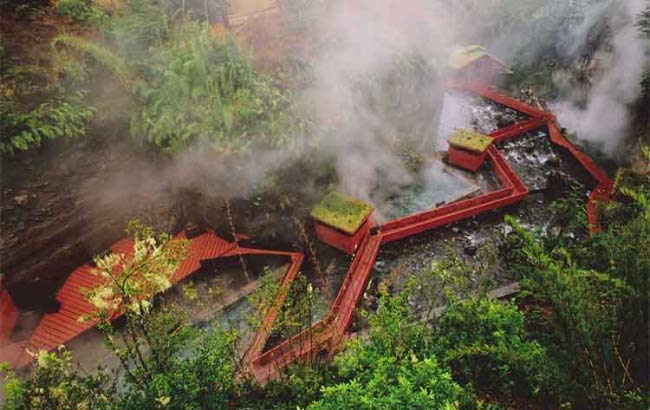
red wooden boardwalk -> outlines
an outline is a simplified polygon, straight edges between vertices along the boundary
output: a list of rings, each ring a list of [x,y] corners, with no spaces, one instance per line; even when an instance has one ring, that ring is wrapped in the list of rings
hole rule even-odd
[[[297,277],[303,258],[303,254],[241,248],[210,233],[191,239],[190,254],[173,275],[173,282],[180,281],[199,269],[201,260],[245,254],[261,254],[286,256],[291,258],[291,264],[281,284],[281,291],[263,321],[245,357],[249,372],[261,383],[275,377],[289,364],[310,359],[324,351],[331,354],[341,347],[353,318],[354,311],[366,288],[381,244],[402,239],[432,229],[513,204],[524,199],[529,191],[495,146],[488,149],[489,163],[502,184],[498,190],[404,217],[371,229],[360,245],[335,300],[324,318],[308,329],[284,341],[267,351],[263,352],[279,310],[285,301],[291,282]],[[98,278],[90,273],[91,265],[84,265],[72,273],[57,297],[62,304],[59,312],[46,315],[29,341],[6,346],[0,350],[0,361],[8,361],[18,367],[28,364],[32,358],[25,353],[25,348],[50,350],[92,327],[94,323],[80,323],[78,318],[92,310],[80,289],[99,285]],[[494,132],[490,135],[498,142],[543,127],[548,128],[551,141],[567,150],[587,171],[595,181],[595,186],[589,197],[587,211],[591,232],[598,230],[598,203],[607,201],[614,185],[586,154],[576,148],[561,134],[552,115],[488,88],[467,84],[456,84],[450,87],[472,91],[488,99],[528,115],[530,118]],[[111,247],[114,252],[129,255],[132,251],[133,243],[124,239]]]
[[[96,321],[80,319],[91,313],[94,309],[87,300],[83,290],[102,285],[102,278],[98,275],[93,274],[94,266],[86,264],[73,271],[58,292],[57,297],[60,307],[57,312],[45,314],[28,340],[8,346],[0,350],[0,362],[8,362],[15,368],[23,367],[33,361],[32,356],[26,351],[35,352],[42,350],[50,351],[78,336],[96,325]],[[181,281],[200,269],[202,260],[206,260],[238,255],[257,254],[284,256],[291,259],[291,264],[284,280],[292,279],[297,272],[302,261],[301,253],[270,251],[237,247],[235,243],[226,241],[210,231],[191,239],[187,258],[181,263],[171,278],[172,284]],[[111,246],[110,251],[128,257],[133,256],[133,240],[124,239]],[[176,238],[185,238],[184,232]],[[114,320],[122,314],[116,314]]]
[[[7,344],[12,331],[18,319],[18,312],[9,295],[2,287],[2,283],[0,279],[0,347],[1,347]]]
[[[256,338],[254,345],[248,352],[246,358],[250,372],[258,382],[263,383],[278,376],[282,370],[292,363],[309,360],[325,350],[331,354],[341,347],[346,338],[347,331],[352,322],[354,311],[365,290],[381,244],[402,239],[432,229],[513,204],[524,199],[529,190],[494,145],[487,152],[493,170],[501,182],[501,189],[394,220],[372,230],[359,247],[337,296],[326,316],[310,328],[284,341],[265,352],[261,351],[267,340],[278,309],[284,301],[284,296],[280,297],[273,312],[268,315]],[[461,88],[477,93],[490,100],[523,113],[531,117],[515,124],[498,130],[490,134],[498,142],[544,127],[549,129],[550,139],[555,144],[563,147],[595,178],[596,186],[588,199],[587,210],[591,232],[598,230],[597,203],[607,201],[612,189],[612,182],[587,155],[580,151],[561,135],[556,125],[554,116],[524,103],[490,89],[473,85],[455,85],[451,88]]]
[[[275,377],[288,365],[295,362],[308,360],[314,357],[324,350],[334,350],[346,333],[352,321],[354,311],[366,288],[382,239],[381,234],[372,234],[365,237],[351,265],[334,302],[325,317],[311,327],[285,340],[276,346],[263,353],[258,347],[263,347],[268,337],[268,333],[257,332],[262,339],[260,345],[255,345],[256,351],[249,350],[247,357],[250,371],[259,382],[265,382]],[[263,328],[265,332],[271,328]],[[275,307],[280,307],[281,303]]]

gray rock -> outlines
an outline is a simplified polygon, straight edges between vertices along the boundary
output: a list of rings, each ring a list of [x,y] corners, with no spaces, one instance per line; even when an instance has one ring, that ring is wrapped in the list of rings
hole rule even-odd
[[[21,194],[13,197],[11,201],[14,204],[19,207],[25,207],[29,202],[30,198],[28,194]]]
[[[478,247],[475,245],[469,245],[464,248],[465,255],[466,254],[469,256],[475,256],[478,250]]]
[[[560,165],[560,160],[558,156],[554,155],[553,155],[546,160],[545,165],[547,165],[551,167],[559,167]]]

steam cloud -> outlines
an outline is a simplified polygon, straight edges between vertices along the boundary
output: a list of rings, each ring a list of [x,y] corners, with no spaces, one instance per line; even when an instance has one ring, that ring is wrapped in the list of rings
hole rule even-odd
[[[333,2],[318,18],[314,30],[314,36],[323,47],[313,63],[315,83],[304,93],[303,104],[312,108],[318,124],[321,153],[334,157],[342,191],[371,202],[371,192],[379,186],[406,185],[412,178],[395,152],[395,143],[414,137],[403,130],[416,123],[424,124],[420,138],[412,143],[420,147],[431,146],[436,137],[434,132],[437,112],[440,108],[443,88],[436,71],[437,62],[445,60],[451,44],[447,22],[442,8],[437,9],[429,3],[419,0],[394,1],[390,0],[363,0],[352,2]],[[386,116],[384,111],[377,109],[376,101],[369,101],[361,90],[363,81],[389,75],[397,60],[407,55],[415,56],[431,64],[428,81],[424,84],[415,84],[417,89],[408,96],[394,95],[392,115]],[[414,113],[413,106],[427,99],[431,104]]]
[[[362,0],[354,2],[337,2],[317,4],[311,8],[314,24],[308,30],[310,49],[316,50],[312,61],[313,81],[300,97],[299,105],[303,111],[314,118],[319,157],[333,160],[339,176],[341,188],[348,193],[367,200],[378,185],[386,186],[409,184],[411,177],[395,153],[395,143],[407,139],[404,129],[418,128],[419,139],[413,142],[421,146],[435,142],[436,110],[440,109],[443,88],[436,71],[441,62],[445,63],[452,44],[445,7],[435,7],[423,0]],[[247,195],[270,172],[306,154],[304,147],[288,150],[257,150],[247,157],[224,163],[215,155],[200,149],[192,149],[162,164],[153,164],[137,160],[132,167],[87,183],[87,199],[102,215],[108,209],[129,211],[145,200],[168,205],[181,190],[199,192],[210,198],[225,199]],[[388,117],[376,106],[379,98],[372,99],[362,90],[364,86],[391,75],[399,58],[406,55],[413,55],[430,64],[430,71],[421,73],[421,78],[401,78],[397,82],[411,82],[393,95]]]
[[[569,89],[569,96],[567,100],[556,103],[553,107],[561,124],[577,134],[577,138],[595,143],[609,154],[616,154],[628,129],[630,121],[629,106],[638,99],[641,91],[641,78],[644,68],[648,63],[644,42],[635,26],[636,17],[643,9],[645,0],[626,0],[613,4],[604,10],[608,19],[611,32],[611,49],[600,49],[596,56],[597,72],[594,83],[586,93],[580,89]],[[602,16],[597,20],[586,19],[576,34],[577,44],[582,44],[586,41],[589,30]],[[563,73],[558,73],[556,77],[561,86],[564,79]]]
[[[616,149],[629,121],[628,104],[637,98],[639,91],[639,80],[645,56],[642,41],[633,25],[635,15],[642,9],[644,0],[583,0],[582,19],[567,33],[565,44],[554,44],[554,33],[561,27],[570,3],[564,0],[510,1],[493,2],[489,7],[480,1],[454,2],[440,0],[357,0],[356,1],[312,2],[311,21],[306,36],[311,56],[313,83],[300,95],[300,107],[315,119],[318,144],[317,155],[334,160],[342,191],[369,201],[378,186],[405,185],[411,182],[411,176],[396,153],[396,143],[409,139],[421,153],[432,152],[439,136],[437,130],[439,112],[443,104],[443,88],[441,78],[450,52],[459,45],[482,44],[507,61],[517,57],[520,63],[536,64],[549,47],[568,56],[577,56],[588,42],[590,31],[607,16],[612,30],[612,47],[599,52],[599,74],[588,94],[570,87],[570,98],[553,106],[562,124],[575,131],[580,138],[600,142],[609,153]],[[302,149],[255,152],[250,158],[224,163],[210,153],[192,150],[163,165],[136,164],[137,172],[125,170],[123,174],[105,176],[101,182],[88,182],[89,196],[101,214],[119,207],[129,208],[143,196],[173,201],[178,192],[185,189],[201,192],[207,197],[229,198],[247,195],[265,175],[305,154]],[[420,76],[393,81],[411,83],[388,98],[389,110],[377,106],[387,99],[369,97],[363,86],[377,79],[388,79],[389,84],[397,61],[405,55],[416,56],[429,65]],[[544,19],[535,19],[535,15],[545,15]]]

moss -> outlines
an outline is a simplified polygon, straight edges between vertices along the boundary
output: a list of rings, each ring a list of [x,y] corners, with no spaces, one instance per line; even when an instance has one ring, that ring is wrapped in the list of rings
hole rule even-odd
[[[493,138],[483,134],[470,130],[456,130],[448,139],[449,144],[457,148],[464,149],[475,152],[482,153],[486,151],[493,142]]]
[[[474,45],[461,48],[452,53],[449,60],[449,66],[453,69],[459,69],[487,55],[486,49],[482,46],[478,45]]]
[[[373,210],[372,206],[359,200],[336,191],[332,191],[319,203],[312,209],[311,216],[321,222],[350,234],[355,233],[360,227]]]

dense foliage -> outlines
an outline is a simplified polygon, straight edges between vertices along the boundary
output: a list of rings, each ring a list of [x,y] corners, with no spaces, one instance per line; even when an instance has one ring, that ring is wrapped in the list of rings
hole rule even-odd
[[[106,13],[91,1],[83,0],[56,0],[54,3],[55,10],[62,16],[68,17],[77,22],[84,24],[98,24],[106,17]]]
[[[46,65],[34,66],[3,58],[2,104],[2,154],[37,146],[43,138],[75,137],[84,135],[93,110],[89,103],[102,99],[101,87],[114,87],[116,79],[131,98],[133,105],[118,108],[118,122],[129,123],[132,136],[172,153],[200,144],[226,155],[243,153],[256,146],[272,147],[287,144],[303,124],[294,115],[292,92],[270,76],[254,70],[243,52],[229,35],[216,35],[211,27],[177,1],[129,0],[120,2],[119,7],[99,7],[98,3],[81,0],[57,0],[53,9],[60,15],[77,22],[87,32],[75,33],[62,33],[53,38],[51,54],[42,58]],[[15,71],[33,70],[35,66],[49,75],[37,80],[37,94],[22,93],[15,80]],[[49,93],[48,98],[43,98],[44,91]]]
[[[105,44],[97,44],[78,37],[63,35],[54,40],[54,45],[78,50],[80,57],[93,59],[114,74],[132,95],[137,108],[130,117],[131,134],[168,151],[176,152],[198,143],[204,143],[225,154],[242,152],[257,144],[272,146],[286,143],[290,137],[292,102],[291,93],[268,76],[255,72],[232,38],[215,35],[206,23],[193,20],[172,2],[157,2],[153,0],[130,0],[125,2],[101,26],[108,40]]]
[[[139,227],[135,232],[136,257],[124,265],[124,275],[115,275],[115,266],[124,262],[109,254],[96,260],[101,274],[110,279],[108,286],[88,292],[89,300],[96,305],[108,345],[123,366],[117,374],[101,368],[94,375],[83,375],[74,369],[68,352],[40,354],[34,373],[24,381],[8,371],[5,389],[8,409],[111,408],[156,409],[229,408],[390,409],[413,408],[432,409],[503,408],[642,409],[648,406],[648,336],[645,330],[648,322],[650,254],[650,176],[628,170],[619,173],[615,202],[603,209],[606,226],[602,232],[589,237],[581,212],[555,219],[556,228],[537,233],[522,228],[510,219],[513,230],[507,237],[508,267],[520,277],[522,289],[514,304],[491,300],[480,291],[476,296],[467,293],[462,271],[473,269],[457,258],[431,266],[430,272],[412,280],[401,293],[391,297],[384,285],[377,312],[369,315],[369,337],[353,339],[346,351],[330,365],[322,366],[317,362],[288,370],[284,379],[261,387],[246,378],[236,354],[237,335],[220,330],[208,332],[191,327],[180,312],[153,304],[150,295],[169,286],[168,276],[185,250],[183,243]],[[286,311],[281,322],[287,327],[309,325],[313,304],[309,297],[294,305],[306,308]],[[413,309],[413,302],[427,298],[444,300],[447,308],[428,313]],[[125,325],[119,329],[106,320],[119,304],[127,306]],[[553,208],[559,213],[584,206],[575,195],[569,195]],[[487,252],[477,269],[491,269],[493,254]],[[435,277],[441,286],[428,288],[420,285]],[[309,296],[309,289],[298,292]]]
[[[71,138],[84,136],[86,131],[86,125],[92,118],[95,110],[82,102],[80,97],[67,100],[53,100],[41,104],[33,110],[25,113],[16,113],[10,100],[6,98],[0,99],[0,136],[0,153],[12,155],[17,150],[24,151],[33,146],[39,146],[43,140],[66,137]]]
[[[85,136],[88,124],[94,116],[95,110],[84,102],[84,92],[72,87],[70,68],[60,61],[52,61],[50,65],[28,64],[21,64],[6,53],[4,47],[0,43],[0,78],[2,82],[0,89],[0,155],[13,155],[17,151],[25,151],[32,147],[40,146],[43,141],[61,138],[73,138]]]

